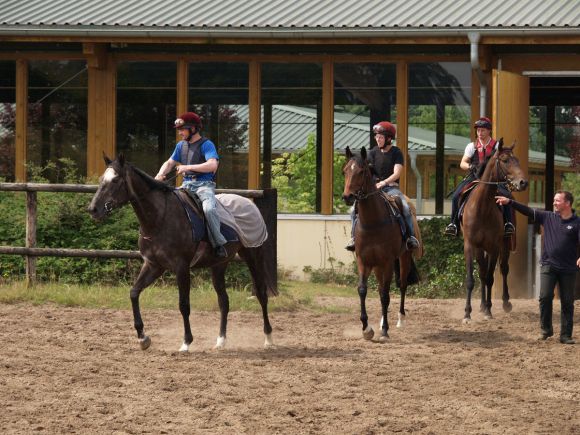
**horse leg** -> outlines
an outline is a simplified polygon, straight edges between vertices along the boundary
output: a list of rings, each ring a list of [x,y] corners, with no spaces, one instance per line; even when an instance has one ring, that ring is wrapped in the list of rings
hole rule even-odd
[[[268,295],[266,282],[263,273],[266,273],[263,270],[263,252],[261,247],[259,248],[246,248],[239,251],[240,256],[244,259],[250,271],[252,278],[256,295],[262,309],[263,319],[263,329],[265,337],[264,347],[268,348],[274,346],[272,335],[272,327],[269,320],[268,311]]]
[[[463,322],[465,324],[469,324],[471,321],[471,315],[472,309],[471,302],[472,292],[474,287],[473,268],[473,255],[472,250],[466,240],[465,242],[464,253],[465,257],[466,267],[466,285],[467,293],[465,311]]]
[[[411,251],[406,251],[400,259],[400,306],[398,317],[397,328],[403,328],[405,325],[406,314],[405,307],[405,300],[409,274],[410,274],[413,262],[413,255]]]
[[[179,350],[181,352],[188,352],[189,347],[193,340],[193,337],[191,331],[189,316],[190,316],[190,273],[189,264],[187,263],[180,266],[176,271],[176,275],[179,292],[179,308],[182,316],[184,328],[184,337],[183,342]]]
[[[492,305],[492,289],[494,281],[494,274],[496,265],[497,263],[498,255],[499,254],[496,253],[488,255],[488,260],[486,282],[487,291],[486,292],[486,304],[484,312],[484,317],[487,321],[493,318],[491,311]]]
[[[358,290],[360,301],[360,306],[361,310],[360,319],[362,323],[363,334],[363,338],[367,340],[371,340],[374,335],[374,331],[372,327],[368,324],[368,316],[366,310],[366,305],[367,287],[368,279],[371,269],[362,265],[362,263],[359,259],[359,283]]]
[[[509,240],[505,240],[504,243],[503,249],[500,255],[500,266],[503,282],[503,294],[502,292],[503,308],[504,312],[508,313],[512,311],[512,305],[510,301],[507,278],[509,273],[509,257],[510,253]]]
[[[146,260],[145,261],[138,276],[130,291],[130,296],[134,319],[134,326],[136,330],[141,349],[145,350],[151,345],[151,340],[148,336],[144,335],[144,326],[140,312],[139,299],[141,292],[158,278],[163,273],[164,269]]]
[[[394,262],[388,262],[382,270],[375,269],[375,273],[379,286],[379,292],[382,310],[381,333],[379,340],[381,343],[385,343],[389,337],[388,332],[389,327],[388,320],[388,308],[390,304],[390,286],[392,278]]]
[[[479,268],[479,275],[481,286],[481,294],[480,311],[481,313],[485,312],[486,308],[486,291],[487,269],[487,260],[486,256],[485,251],[480,249],[476,253],[476,260],[478,264]]]
[[[229,311],[229,298],[226,291],[225,278],[225,272],[228,263],[223,263],[212,267],[212,282],[218,297],[218,302],[220,310],[220,331],[214,349],[222,349],[225,347],[227,328],[227,319]]]

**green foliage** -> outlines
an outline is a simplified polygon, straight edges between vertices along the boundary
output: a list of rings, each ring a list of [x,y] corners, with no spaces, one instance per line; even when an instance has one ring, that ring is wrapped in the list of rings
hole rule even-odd
[[[567,173],[564,175],[564,179],[562,183],[562,190],[565,190],[571,192],[574,198],[573,208],[577,210],[579,209],[580,199],[580,172],[575,172],[573,173]]]

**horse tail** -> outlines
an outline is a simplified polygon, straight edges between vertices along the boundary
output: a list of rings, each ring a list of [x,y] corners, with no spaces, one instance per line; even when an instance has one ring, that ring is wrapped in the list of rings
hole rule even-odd
[[[238,253],[247,264],[253,279],[254,284],[253,289],[253,296],[257,292],[271,296],[277,296],[278,294],[276,275],[277,270],[269,266],[265,260],[265,245],[252,248],[242,248]]]
[[[420,280],[420,276],[419,272],[417,268],[413,257],[411,257],[410,262],[410,266],[409,271],[407,275],[407,285],[419,284]],[[401,287],[400,272],[400,261],[398,257],[395,261],[395,265],[394,267],[396,284],[399,289]]]

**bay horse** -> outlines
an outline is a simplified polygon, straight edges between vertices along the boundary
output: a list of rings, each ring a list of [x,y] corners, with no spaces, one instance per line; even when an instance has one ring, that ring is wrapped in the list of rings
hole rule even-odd
[[[217,294],[221,317],[218,337],[214,348],[221,349],[225,347],[229,300],[226,290],[224,274],[229,263],[237,253],[248,265],[253,281],[255,294],[262,308],[265,347],[273,346],[272,331],[268,316],[268,292],[275,295],[277,291],[272,278],[265,268],[263,246],[252,248],[245,247],[239,242],[229,242],[226,246],[228,255],[225,259],[216,257],[208,241],[195,241],[189,220],[183,207],[172,187],[151,177],[141,170],[126,162],[122,154],[114,162],[104,155],[107,168],[100,178],[98,188],[87,210],[95,220],[102,220],[115,209],[130,203],[138,219],[140,227],[138,245],[144,262],[130,292],[134,323],[141,349],[145,350],[151,345],[151,339],[144,334],[144,326],[140,312],[139,297],[142,291],[151,284],[167,270],[175,272],[179,293],[179,308],[183,319],[184,337],[180,352],[187,352],[193,340],[189,319],[190,311],[190,267],[198,268],[207,267],[211,269],[212,282]]]
[[[406,291],[412,272],[416,271],[411,251],[406,250],[399,222],[393,211],[386,203],[376,186],[367,157],[366,148],[362,148],[359,156],[354,156],[348,146],[346,152],[347,161],[342,169],[345,179],[343,199],[350,206],[357,200],[358,217],[355,229],[355,249],[359,278],[358,289],[361,311],[360,318],[362,325],[364,339],[371,340],[374,336],[374,330],[368,323],[366,308],[367,285],[369,276],[373,271],[378,282],[382,313],[380,342],[384,343],[389,339],[387,314],[390,301],[390,287],[396,263],[399,263],[400,289],[401,297],[397,327],[403,327],[406,313],[404,308]]]
[[[498,258],[500,259],[500,268],[503,279],[503,308],[505,312],[509,312],[513,309],[509,297],[507,278],[509,271],[510,238],[504,236],[504,225],[502,212],[496,204],[495,197],[498,193],[498,187],[503,184],[511,191],[522,191],[526,189],[528,183],[517,159],[513,153],[515,143],[508,147],[503,147],[503,138],[499,140],[497,149],[488,162],[483,173],[469,196],[465,205],[461,221],[464,240],[464,252],[466,267],[466,282],[467,296],[463,323],[470,323],[472,310],[471,303],[471,297],[474,286],[473,272],[474,268],[473,260],[478,261],[481,286],[481,302],[480,309],[486,319],[492,319],[491,309],[492,305],[491,294],[494,281],[494,273]]]

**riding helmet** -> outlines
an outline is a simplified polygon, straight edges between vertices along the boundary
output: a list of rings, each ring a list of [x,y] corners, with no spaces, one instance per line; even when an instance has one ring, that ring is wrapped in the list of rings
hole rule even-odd
[[[474,128],[485,128],[491,130],[492,130],[492,124],[490,119],[486,117],[480,117],[474,124]]]
[[[175,120],[174,124],[174,128],[178,129],[185,128],[195,128],[199,131],[202,127],[201,119],[196,113],[192,112],[186,112],[181,115]]]
[[[373,132],[376,134],[381,134],[385,136],[386,137],[395,138],[396,134],[396,130],[395,126],[391,123],[387,121],[382,121],[373,126]]]

